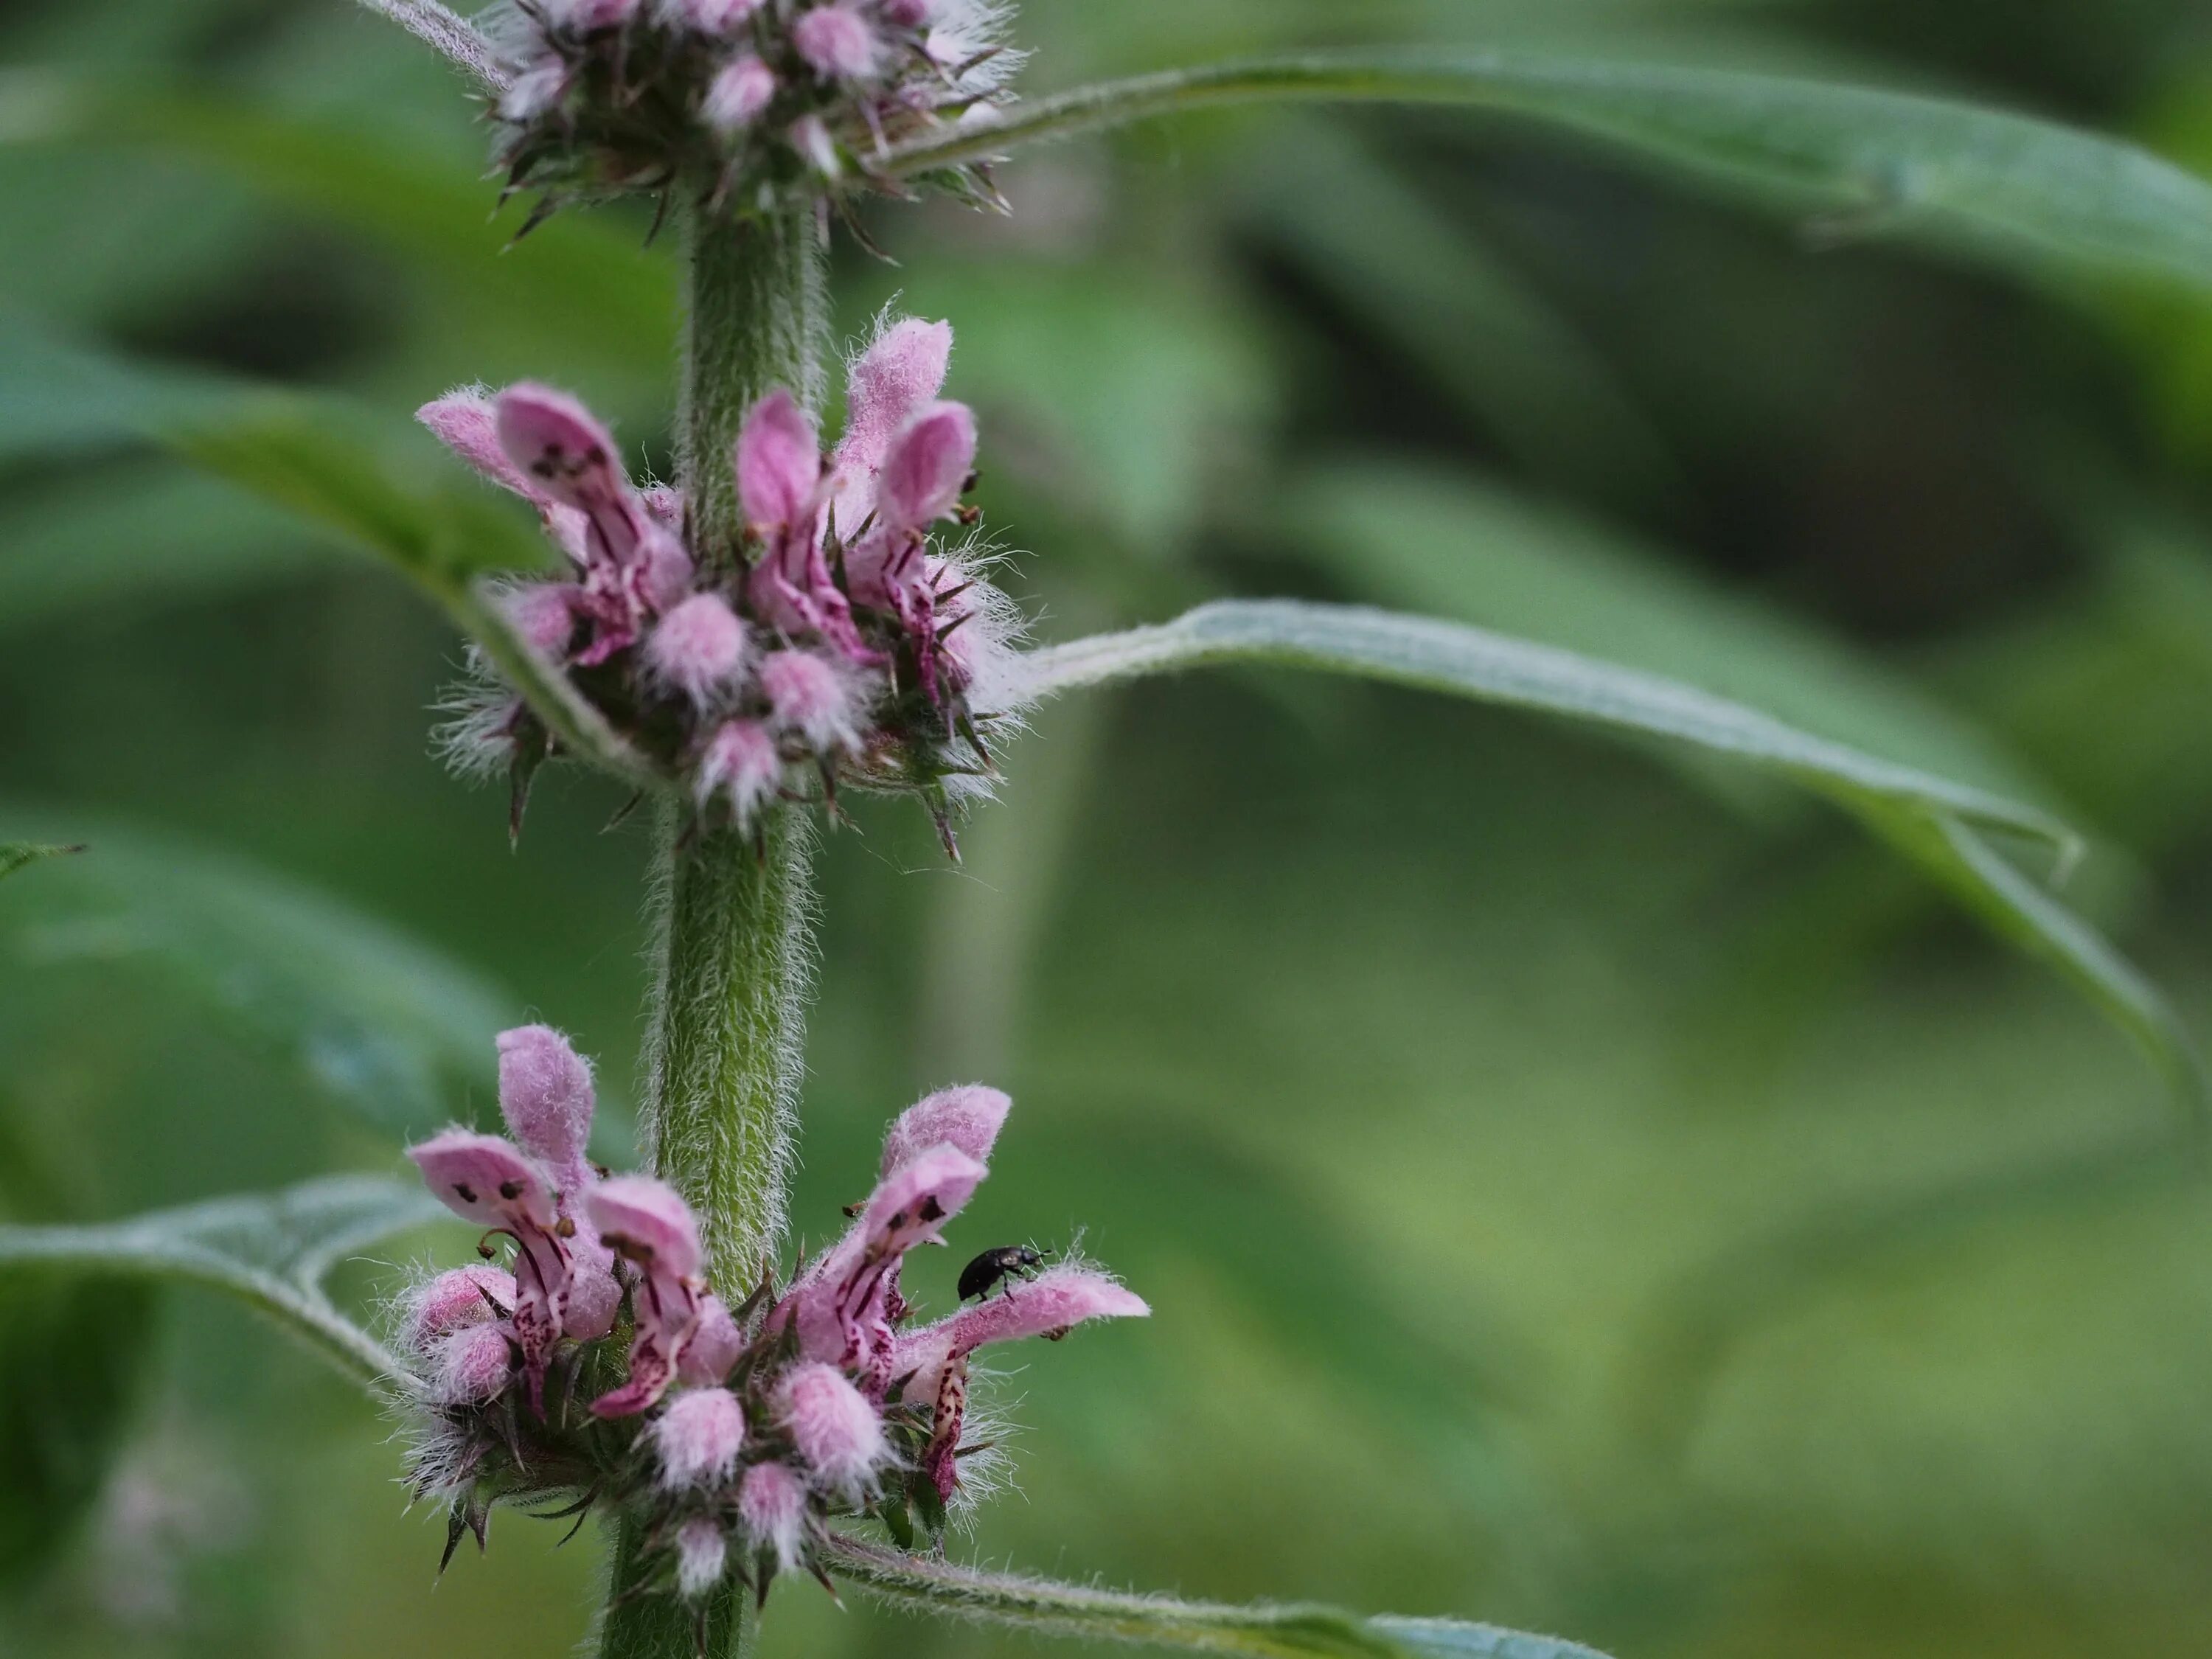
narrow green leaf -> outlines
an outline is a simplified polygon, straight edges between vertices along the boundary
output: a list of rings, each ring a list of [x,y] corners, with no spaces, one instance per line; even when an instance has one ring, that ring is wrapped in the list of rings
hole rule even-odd
[[[938,1559],[912,1556],[839,1534],[826,1549],[830,1571],[884,1600],[924,1611],[1081,1639],[1110,1640],[1272,1659],[1405,1659],[1408,1656],[1465,1656],[1484,1659],[1605,1659],[1596,1650],[1555,1638],[1440,1620],[1384,1618],[1365,1620],[1327,1607],[1194,1602],[978,1571]]]
[[[278,1194],[226,1198],[106,1224],[0,1227],[0,1263],[12,1280],[35,1269],[101,1278],[195,1283],[229,1292],[255,1306],[372,1389],[407,1389],[410,1373],[380,1342],[338,1311],[323,1285],[333,1267],[353,1253],[398,1231],[440,1218],[448,1213],[421,1187],[376,1177],[340,1176],[307,1182]]]
[[[2051,960],[2142,1045],[2192,1115],[2206,1109],[2203,1067],[2179,1022],[2148,984],[2083,922],[2034,886],[1975,833],[1990,831],[2044,842],[2057,848],[2062,869],[2078,850],[2072,834],[2041,811],[1807,733],[1762,713],[1664,678],[1479,629],[1360,608],[1280,600],[1214,602],[1169,623],[1084,640],[1036,653],[1030,659],[1034,687],[1042,695],[1152,673],[1233,662],[1271,663],[1364,676],[1580,720],[1613,731],[1677,742],[1781,775],[1836,802],[1917,863],[2004,937]]]
[[[1075,89],[918,139],[891,152],[886,170],[907,177],[1004,153],[1032,141],[1212,106],[1269,100],[1376,100],[1469,106],[1515,115],[1594,138],[1624,152],[1802,210],[1829,213],[1834,228],[1869,234],[1911,234],[1999,254],[2212,287],[2212,185],[2136,146],[2045,121],[1927,96],[1747,73],[1495,51],[1394,51],[1273,57],[1170,71]]]
[[[501,670],[568,748],[639,788],[659,787],[660,777],[556,668],[522,641],[494,601],[485,573],[534,570],[546,564],[550,550],[520,514],[465,480],[422,487],[386,455],[388,447],[364,413],[339,398],[277,391],[206,374],[133,365],[58,339],[27,319],[0,311],[0,459],[150,442],[165,446],[234,486],[390,562],[440,605]]]
[[[36,862],[56,856],[81,853],[86,849],[81,845],[61,845],[21,842],[0,843],[0,879],[3,879]]]
[[[490,1097],[496,1033],[519,1022],[515,1001],[472,970],[372,917],[262,867],[133,830],[100,824],[88,830],[96,850],[30,881],[10,884],[0,902],[0,969],[42,975],[74,964],[150,968],[201,1001],[252,1046],[295,1067],[321,1092],[390,1135],[425,1133],[455,1116],[465,1099]]]

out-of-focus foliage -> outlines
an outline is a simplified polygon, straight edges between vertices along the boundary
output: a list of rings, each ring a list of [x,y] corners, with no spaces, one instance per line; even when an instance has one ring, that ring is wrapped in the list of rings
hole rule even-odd
[[[2212,1645],[2202,1565],[2212,1546],[2212,1194],[2171,1154],[2155,1082],[2085,1006],[1956,922],[1918,878],[1776,798],[1476,708],[1262,675],[1142,686],[1103,712],[1048,708],[955,873],[896,811],[831,840],[799,1225],[821,1237],[884,1119],[925,1084],[988,1074],[1020,1102],[978,1228],[1059,1243],[1076,1215],[1159,1310],[1144,1328],[1080,1335],[1016,1377],[1023,1492],[981,1520],[978,1555],[1203,1596],[1388,1607],[1565,1631],[1626,1659],[2188,1653]],[[1674,673],[1899,759],[2047,801],[2104,840],[2070,890],[2203,1023],[2212,896],[2212,533],[2203,422],[2212,309],[2175,295],[2038,286],[1731,210],[1510,125],[1444,112],[1218,113],[1044,152],[1006,173],[1012,220],[887,207],[870,219],[898,267],[840,248],[840,320],[854,335],[890,296],[959,325],[953,387],[983,410],[987,504],[1048,638],[1164,617],[1206,597],[1273,592],[1429,610]],[[384,574],[144,453],[52,444],[0,470],[0,842],[92,842],[0,883],[0,934],[53,939],[62,908],[150,869],[154,975],[0,951],[0,1203],[11,1220],[97,1219],[393,1162],[394,1129],[362,1125],[307,1036],[379,1009],[388,1109],[467,1117],[489,1103],[478,1026],[526,1012],[571,1028],[619,1091],[635,1052],[641,842],[599,784],[544,789],[517,855],[499,803],[441,776],[423,732],[458,647],[441,618]],[[462,88],[413,43],[340,0],[26,0],[0,22],[0,304],[100,347],[404,411],[458,381],[533,374],[575,386],[665,463],[670,266],[626,211],[556,220],[506,254]],[[431,1594],[439,1522],[405,1515],[375,1415],[251,1317],[204,1297],[98,1325],[136,1356],[114,1476],[93,1492],[97,1436],[0,1487],[0,1536],[46,1551],[0,1590],[0,1650],[32,1656],[562,1652],[589,1620],[597,1544],[510,1516]],[[1923,7],[1869,0],[1030,2],[1036,89],[1216,55],[1372,40],[1575,46],[1959,92],[2127,133],[2203,170],[2212,46],[2181,0]],[[793,1586],[770,1608],[769,1651],[838,1656],[1034,1651],[1031,1642],[819,1601]],[[258,932],[338,954],[270,985],[215,947]],[[82,1327],[9,1313],[0,1375]],[[398,466],[410,489],[459,489],[426,441]],[[174,843],[223,848],[220,864],[134,861]]]

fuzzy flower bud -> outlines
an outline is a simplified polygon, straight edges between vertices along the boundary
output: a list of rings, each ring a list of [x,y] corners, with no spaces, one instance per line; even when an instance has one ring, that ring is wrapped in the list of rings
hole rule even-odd
[[[513,1350],[507,1334],[496,1325],[483,1324],[452,1332],[439,1346],[433,1388],[436,1398],[448,1405],[476,1404],[492,1399],[505,1389],[513,1374]]]
[[[557,660],[565,654],[575,626],[575,587],[565,583],[544,582],[519,584],[500,595],[500,605],[514,630],[538,653]]]
[[[647,640],[645,649],[648,666],[665,684],[683,692],[696,705],[706,707],[716,692],[732,684],[743,672],[748,653],[744,625],[720,596],[703,592],[682,601],[668,611]]]
[[[743,1352],[745,1337],[722,1299],[710,1293],[702,1297],[697,1327],[679,1362],[679,1375],[684,1381],[697,1384],[718,1384],[724,1381]]]
[[[775,74],[759,58],[748,54],[735,58],[720,69],[709,84],[702,104],[702,115],[708,125],[720,132],[729,133],[750,125],[772,103],[779,86]]]
[[[780,1570],[789,1571],[799,1565],[807,1507],[806,1488],[799,1477],[781,1463],[760,1463],[747,1470],[739,1487],[738,1514],[748,1536],[756,1546],[774,1550]]]
[[[821,471],[819,440],[815,426],[788,391],[779,387],[761,398],[748,414],[734,447],[735,466],[740,499],[750,524],[762,530],[795,526],[810,515]]]
[[[499,1035],[499,1096],[502,1116],[517,1143],[550,1170],[559,1188],[569,1192],[588,1183],[589,1173],[585,1154],[595,1108],[592,1069],[562,1033],[542,1024],[514,1029]]]
[[[860,80],[870,77],[878,67],[880,45],[871,25],[855,10],[844,4],[831,4],[806,12],[792,25],[792,42],[802,58],[825,80]]]
[[[744,1411],[736,1396],[722,1388],[695,1389],[675,1396],[652,1429],[659,1460],[661,1485],[672,1491],[694,1486],[713,1486],[730,1478],[744,1443]]]
[[[808,1361],[791,1369],[777,1395],[779,1414],[800,1455],[823,1488],[852,1497],[865,1491],[891,1454],[878,1413],[864,1395],[834,1365]]]
[[[846,676],[826,658],[802,650],[784,650],[771,653],[763,662],[760,672],[761,690],[769,701],[777,729],[800,733],[817,751],[859,746],[857,698]]]
[[[781,761],[773,738],[762,725],[748,720],[726,722],[709,740],[699,767],[699,791],[702,802],[719,792],[726,792],[735,816],[743,823],[775,796],[781,778]]]
[[[727,1547],[720,1528],[712,1518],[704,1516],[690,1518],[677,1530],[676,1545],[678,1593],[687,1600],[696,1600],[713,1589],[723,1577]]]
[[[511,1273],[484,1262],[441,1273],[416,1287],[404,1298],[400,1337],[402,1344],[414,1352],[428,1354],[440,1340],[457,1330],[482,1324],[510,1311],[515,1304],[516,1285]]]

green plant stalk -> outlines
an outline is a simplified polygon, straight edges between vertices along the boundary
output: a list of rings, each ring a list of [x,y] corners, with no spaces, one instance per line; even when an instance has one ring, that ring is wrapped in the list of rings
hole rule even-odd
[[[811,827],[799,808],[773,808],[752,834],[694,831],[681,804],[665,800],[659,811],[653,893],[653,970],[640,1139],[646,1165],[681,1190],[702,1223],[714,1281],[723,1291],[745,1295],[781,1242],[802,1051],[803,1006],[811,961]],[[690,503],[692,550],[702,563],[735,567],[744,525],[732,478],[732,450],[746,409],[771,386],[787,386],[816,408],[828,326],[823,272],[811,210],[741,225],[694,214],[685,227],[686,313],[678,466]],[[696,1611],[642,1588],[665,1563],[635,1522],[623,1522],[616,1539],[600,1659],[689,1659],[696,1652],[736,1656],[750,1650],[755,1626],[737,1589],[727,1584]]]

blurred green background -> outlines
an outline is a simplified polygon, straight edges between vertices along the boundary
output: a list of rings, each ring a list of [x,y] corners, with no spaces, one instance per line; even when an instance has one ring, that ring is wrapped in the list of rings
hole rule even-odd
[[[2154,1142],[2166,1106],[2125,1041],[1827,811],[1547,724],[1398,693],[1260,675],[1173,681],[1044,710],[952,872],[916,812],[878,804],[829,843],[798,1226],[819,1241],[864,1179],[883,1122],[927,1085],[981,1076],[1012,1091],[1018,1113],[956,1244],[1085,1239],[1152,1300],[1154,1318],[1018,1356],[1018,1482],[963,1547],[997,1563],[1207,1596],[1301,1598],[1563,1631],[1630,1659],[2212,1652],[2212,1224],[2203,1181]],[[1053,150],[1006,173],[1011,221],[933,207],[870,215],[896,268],[839,244],[842,332],[892,297],[958,328],[952,388],[984,414],[988,507],[1042,638],[1156,617],[1213,592],[1300,592],[1450,614],[1661,668],[1906,760],[2002,753],[2100,841],[2072,891],[2205,1026],[2212,1003],[2212,312],[2163,300],[2041,286],[1747,215],[1504,125],[1444,112],[1215,117]],[[552,781],[510,854],[502,801],[444,777],[424,734],[458,642],[400,583],[162,459],[94,451],[0,475],[0,831],[93,842],[0,890],[0,1213],[87,1219],[347,1168],[392,1170],[399,1133],[490,1108],[489,1030],[527,1012],[562,1024],[626,1095],[639,1041],[641,836],[596,782]],[[503,257],[468,103],[437,64],[343,0],[9,0],[0,34],[0,307],[116,349],[349,391],[394,418],[455,381],[538,375],[571,385],[665,460],[671,266],[623,212],[559,221]],[[0,1430],[39,1437],[42,1492],[83,1487],[82,1515],[0,1480],[0,1648],[13,1656],[561,1654],[588,1625],[600,1544],[510,1514],[439,1583],[440,1516],[405,1510],[389,1425],[303,1352],[213,1297],[40,1301],[0,1291],[0,1352],[70,1362],[0,1405]],[[1331,40],[1550,41],[1944,88],[2133,134],[2185,163],[2212,163],[2212,10],[2187,0],[1030,0],[1030,90],[1249,48]],[[832,1604],[801,1583],[770,1604],[769,1655],[913,1656],[1027,1650],[1030,1641]],[[131,1402],[113,1471],[53,1424],[118,1388]]]

